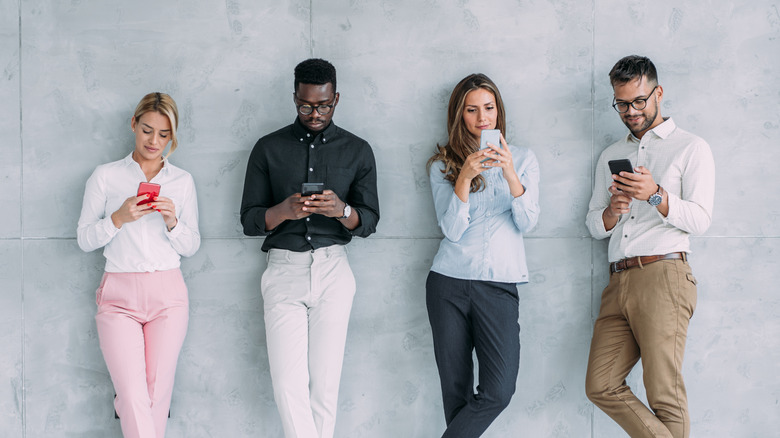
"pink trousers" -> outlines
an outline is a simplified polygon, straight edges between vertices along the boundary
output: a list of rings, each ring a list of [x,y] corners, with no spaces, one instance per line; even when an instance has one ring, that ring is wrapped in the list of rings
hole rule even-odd
[[[186,333],[188,322],[188,293],[180,269],[145,273],[105,273],[97,292],[97,306],[96,324],[101,349],[116,392],[115,408],[120,418],[122,431],[125,438],[164,438],[174,381],[174,376],[178,358]]]

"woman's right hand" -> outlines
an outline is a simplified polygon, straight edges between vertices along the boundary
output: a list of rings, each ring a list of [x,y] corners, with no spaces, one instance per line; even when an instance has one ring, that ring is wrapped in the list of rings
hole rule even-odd
[[[459,174],[454,187],[454,191],[461,201],[465,203],[468,202],[471,185],[471,181],[477,176],[490,167],[484,165],[482,161],[490,157],[490,149],[482,149],[484,150],[479,150],[467,156]]]
[[[492,159],[490,154],[492,151],[488,148],[479,150],[467,156],[460,173],[458,179],[465,178],[470,185],[471,180],[489,168],[483,161],[487,159]]]
[[[117,229],[121,228],[125,223],[134,222],[142,217],[155,211],[148,204],[140,205],[136,205],[142,201],[148,199],[147,193],[140,196],[135,196],[127,198],[117,211],[114,212],[111,216],[112,222]]]

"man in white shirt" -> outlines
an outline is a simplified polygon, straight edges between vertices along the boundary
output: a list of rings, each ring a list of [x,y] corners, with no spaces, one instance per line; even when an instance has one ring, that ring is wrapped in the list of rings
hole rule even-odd
[[[702,234],[710,226],[714,194],[714,162],[709,146],[704,140],[677,127],[672,119],[662,117],[660,110],[664,90],[658,83],[655,66],[648,58],[632,55],[619,60],[609,74],[614,93],[614,107],[631,133],[604,150],[597,164],[593,191],[586,223],[593,237],[597,239],[609,238],[610,280],[602,295],[600,313],[595,323],[586,378],[587,397],[615,421],[632,437],[688,437],[690,428],[686,391],[682,376],[682,365],[688,325],[696,304],[696,281],[687,262],[690,251],[689,234]],[[637,398],[624,380],[641,356],[649,408]],[[612,175],[607,162],[619,159],[630,159],[634,173],[622,171],[617,175]]]

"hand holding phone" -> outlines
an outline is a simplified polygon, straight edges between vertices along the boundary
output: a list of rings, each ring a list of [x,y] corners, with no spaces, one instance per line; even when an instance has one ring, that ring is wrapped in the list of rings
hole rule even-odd
[[[144,205],[154,201],[157,196],[159,196],[161,187],[159,184],[146,182],[141,182],[138,187],[137,196],[148,195],[146,199],[141,200],[137,205]]]

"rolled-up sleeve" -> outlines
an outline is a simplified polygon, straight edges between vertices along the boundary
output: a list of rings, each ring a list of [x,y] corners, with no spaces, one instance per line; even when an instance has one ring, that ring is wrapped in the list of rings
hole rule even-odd
[[[514,198],[511,205],[514,224],[520,232],[526,233],[535,227],[538,221],[540,212],[539,201],[539,192],[540,170],[538,161],[534,153],[528,149],[523,149],[521,153],[518,149],[518,155],[522,153],[521,157],[512,158],[515,163],[515,169],[525,190],[524,194]]]
[[[198,207],[196,191],[194,181],[190,175],[188,175],[188,182],[182,203],[177,225],[170,231],[165,233],[175,251],[182,256],[189,257],[195,254],[199,248],[201,239],[200,238],[198,222]]]
[[[442,231],[446,238],[454,242],[459,241],[463,234],[467,230],[470,221],[469,208],[469,203],[461,201],[459,197],[455,194],[453,185],[445,179],[443,171],[444,167],[443,162],[437,161],[431,166],[429,175],[437,221]]]
[[[611,196],[607,188],[611,185],[612,179],[607,165],[605,156],[602,154],[597,163],[594,180],[594,185],[591,199],[589,205],[589,210],[586,217],[586,225],[593,238],[598,239],[603,239],[612,235],[614,228],[608,231],[605,227],[602,215],[604,211],[609,205]]]
[[[266,230],[265,216],[268,209],[273,206],[273,196],[269,179],[267,163],[260,147],[256,145],[249,157],[243,190],[242,201],[240,211],[240,219],[246,236],[263,236],[268,234],[273,230]]]
[[[100,169],[96,169],[87,181],[79,220],[77,228],[77,241],[79,246],[83,251],[88,252],[101,248],[108,244],[120,230],[114,226],[110,216],[106,211],[106,186],[103,180],[104,176]]]
[[[682,198],[667,191],[668,197],[669,210],[664,222],[691,234],[698,235],[703,234],[709,227],[711,223],[715,188],[715,166],[710,147],[701,139],[692,150],[687,160],[682,179]]]
[[[359,216],[359,223],[357,227],[349,232],[353,235],[364,238],[375,232],[379,219],[379,205],[377,185],[377,174],[375,160],[373,153],[369,145],[365,143],[361,155],[361,164],[350,187],[346,202],[356,211]]]

